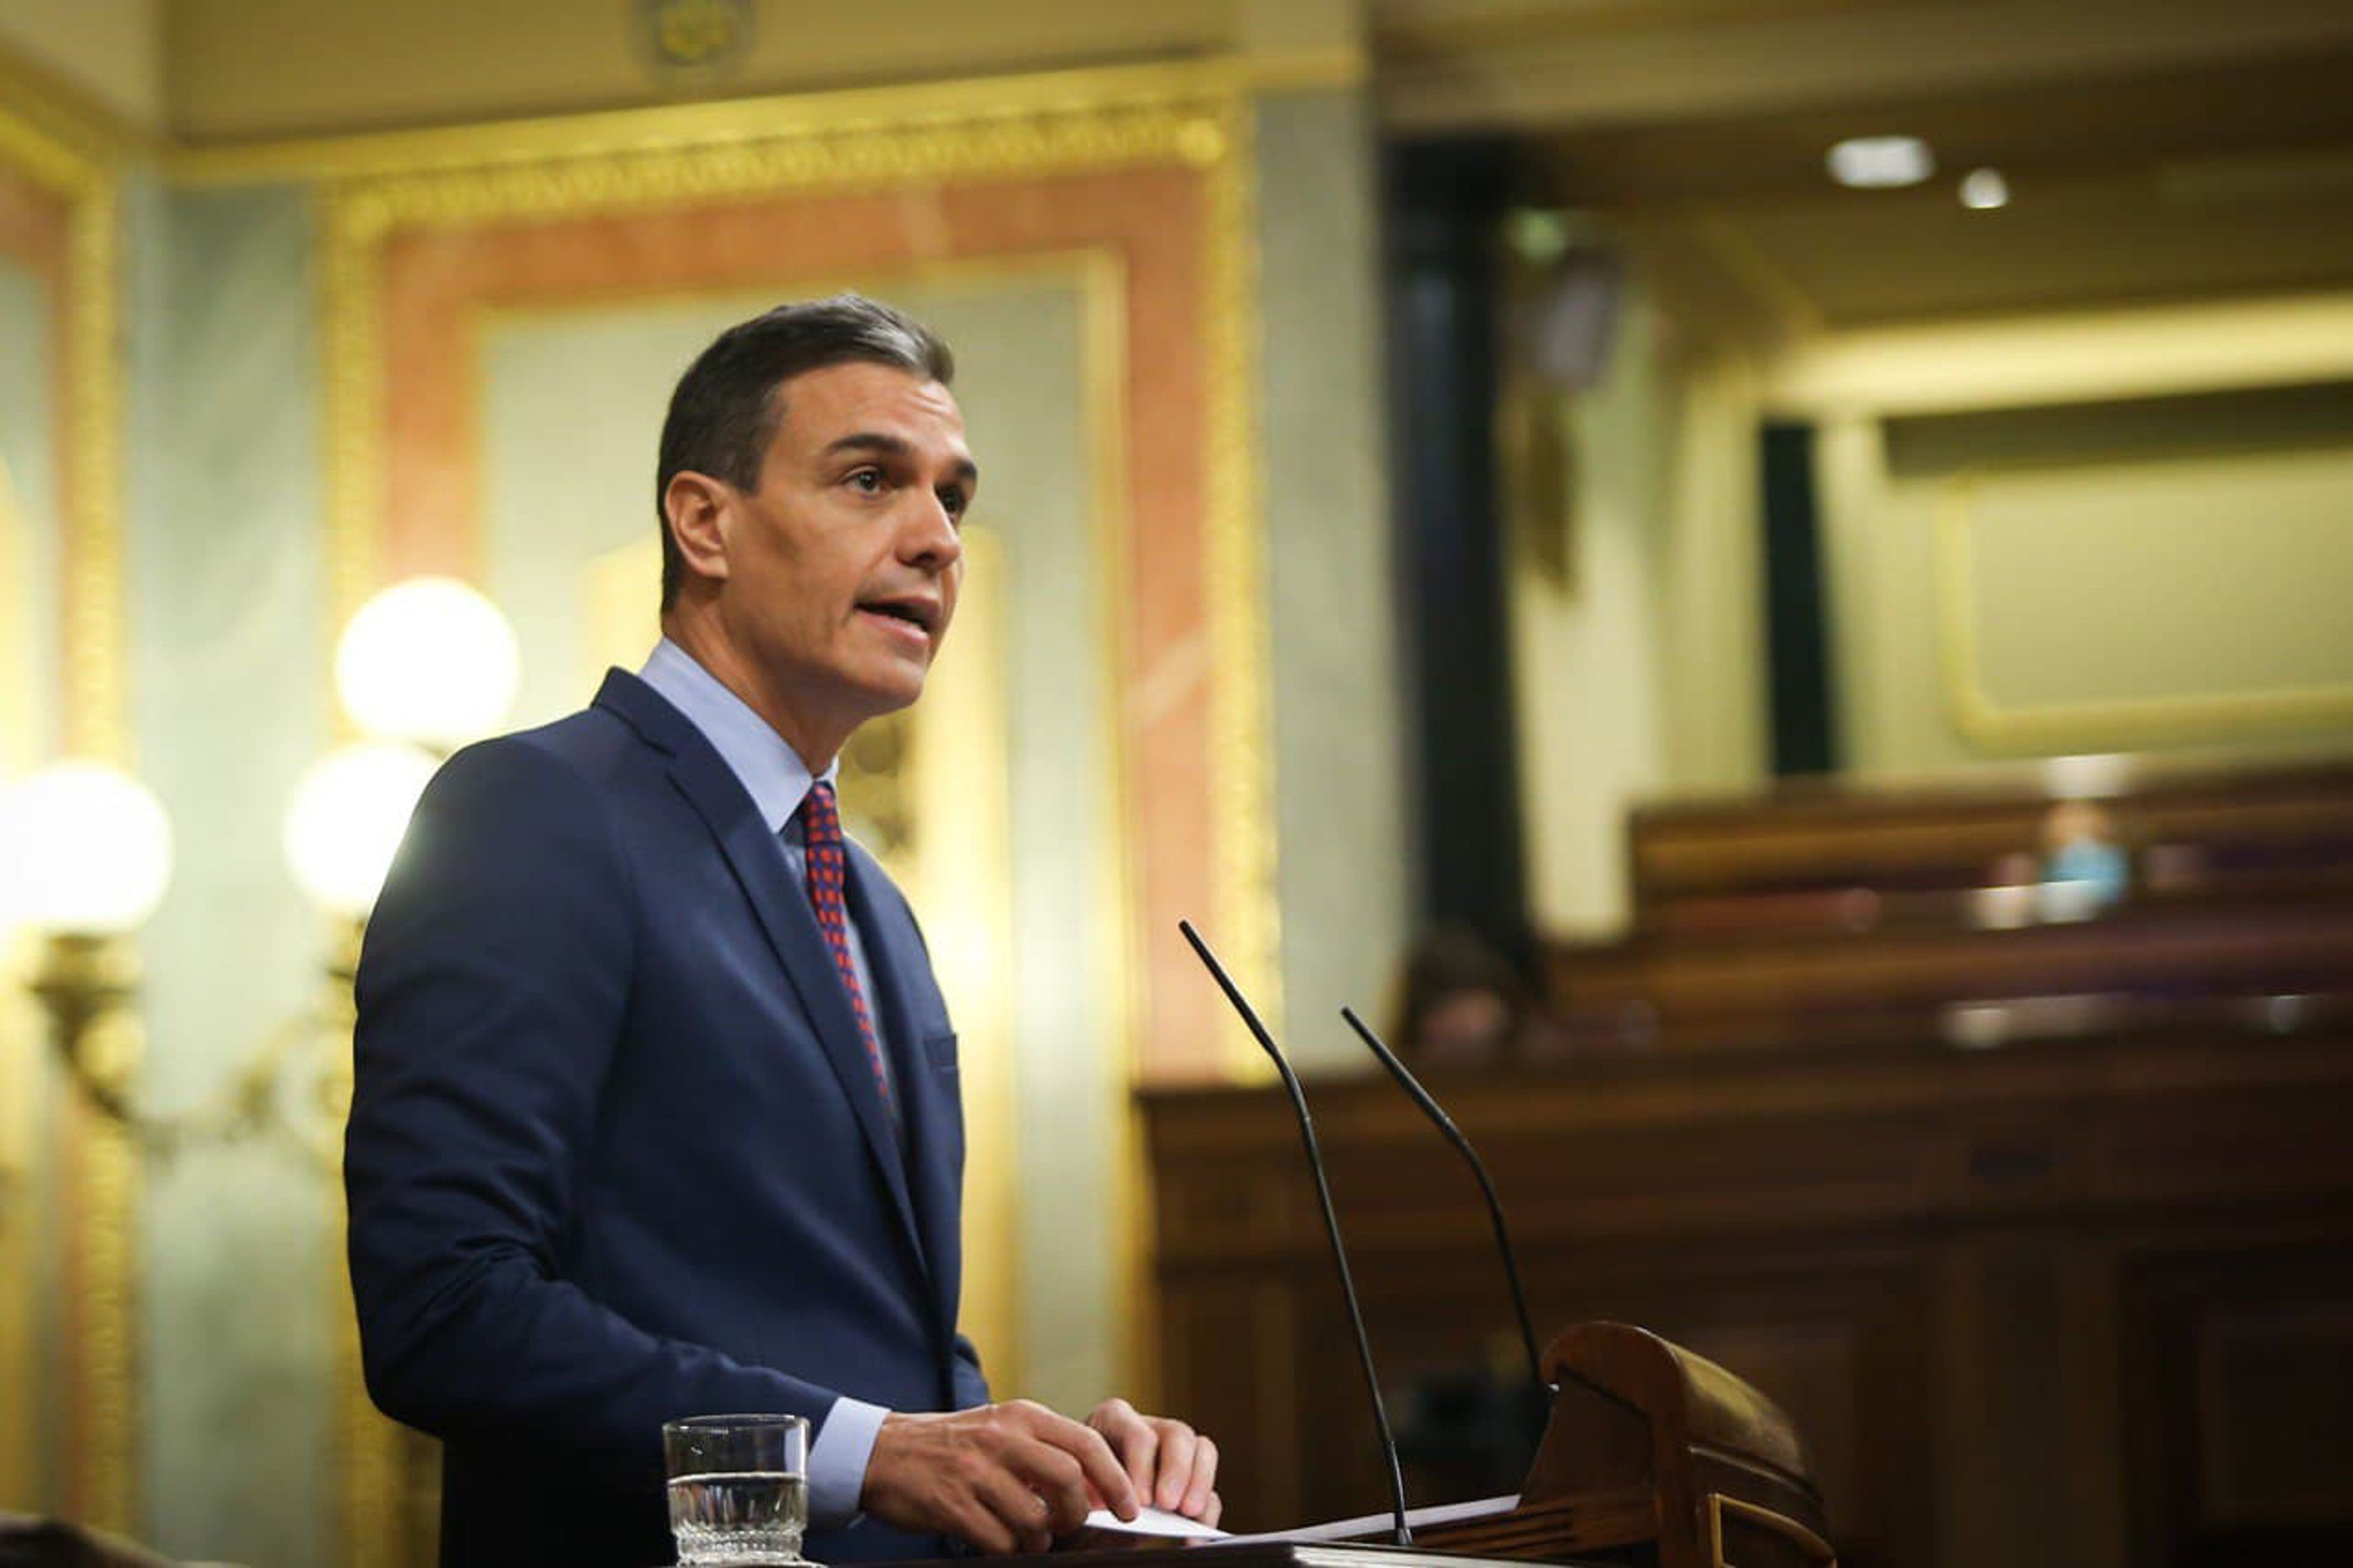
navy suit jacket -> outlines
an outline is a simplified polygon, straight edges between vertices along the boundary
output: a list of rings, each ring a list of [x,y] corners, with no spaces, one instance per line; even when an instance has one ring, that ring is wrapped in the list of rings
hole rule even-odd
[[[642,1565],[671,1561],[659,1427],[690,1414],[786,1411],[820,1424],[839,1394],[904,1412],[964,1407],[987,1399],[976,1356],[957,1333],[962,1132],[955,1038],[913,913],[871,858],[851,846],[846,895],[865,944],[905,1125],[904,1153],[871,1072],[847,994],[801,888],[745,789],[700,731],[640,680],[615,670],[586,712],[459,752],[426,791],[369,926],[358,975],[354,1091],[346,1147],[350,1258],[369,1390],[385,1412],[444,1439],[443,1562]],[[818,1561],[938,1555],[941,1544],[866,1521],[808,1542]]]

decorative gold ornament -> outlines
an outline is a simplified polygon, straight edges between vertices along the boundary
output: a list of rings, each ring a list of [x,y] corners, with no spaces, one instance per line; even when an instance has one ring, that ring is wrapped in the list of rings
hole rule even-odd
[[[668,77],[705,78],[720,75],[739,63],[749,50],[754,30],[755,12],[749,0],[636,0],[637,36],[643,54],[658,70]]]

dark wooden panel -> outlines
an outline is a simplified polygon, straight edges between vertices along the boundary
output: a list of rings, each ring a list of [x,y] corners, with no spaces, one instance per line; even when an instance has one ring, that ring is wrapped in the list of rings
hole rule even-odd
[[[2341,1231],[2314,1216],[2314,1228],[2179,1250],[2158,1247],[2127,1259],[2120,1274],[2126,1426],[2132,1461],[2128,1478],[2136,1561],[2190,1565],[2246,1562],[2336,1563],[2353,1561],[2353,1444],[2346,1441],[2346,1412],[2353,1407],[2353,1250]]]
[[[1240,1532],[1304,1519],[1302,1475],[1313,1458],[1298,1442],[1304,1425],[1298,1401],[1303,1387],[1298,1364],[1299,1319],[1303,1295],[1282,1276],[1229,1275],[1164,1295],[1160,1318],[1160,1406],[1216,1436],[1224,1452],[1246,1458],[1224,1467],[1219,1482],[1229,1529]]]

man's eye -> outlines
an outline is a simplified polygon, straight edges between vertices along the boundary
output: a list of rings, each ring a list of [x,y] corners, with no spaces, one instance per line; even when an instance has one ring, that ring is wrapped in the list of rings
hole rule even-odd
[[[960,519],[965,515],[970,504],[968,496],[960,489],[950,487],[942,489],[938,493],[942,505],[950,516]]]
[[[866,493],[877,493],[883,488],[883,477],[880,470],[875,468],[863,468],[848,475],[848,483]]]

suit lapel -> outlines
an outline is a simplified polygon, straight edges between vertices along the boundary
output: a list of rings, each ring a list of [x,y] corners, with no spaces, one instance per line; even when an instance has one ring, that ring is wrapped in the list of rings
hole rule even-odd
[[[783,850],[733,772],[689,721],[636,678],[610,671],[596,701],[624,718],[646,740],[669,754],[671,782],[702,817],[746,897],[755,918],[814,1026],[818,1040],[853,1109],[878,1172],[891,1193],[908,1241],[922,1266],[924,1254],[903,1161],[844,986],[806,896],[791,877]]]

